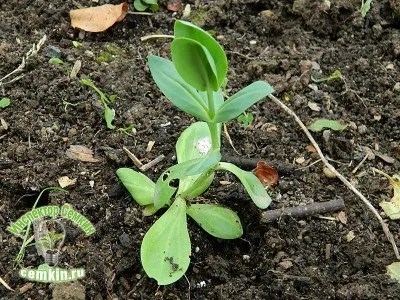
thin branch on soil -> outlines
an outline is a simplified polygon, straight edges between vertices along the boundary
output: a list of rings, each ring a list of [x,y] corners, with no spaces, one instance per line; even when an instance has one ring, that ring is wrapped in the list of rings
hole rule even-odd
[[[343,199],[332,200],[323,202],[319,202],[310,204],[287,208],[279,209],[272,210],[263,212],[261,222],[271,222],[279,219],[284,216],[290,216],[294,218],[300,218],[310,216],[316,214],[321,214],[330,212],[334,212],[344,208],[345,207]]]
[[[169,38],[173,39],[175,37],[172,35],[146,35],[148,36],[144,36],[140,38],[142,40],[140,41],[145,41],[149,39],[156,38]]]
[[[3,280],[0,276],[0,282],[4,287],[10,291],[15,291]]]
[[[249,158],[233,156],[225,154],[223,156],[224,161],[235,164],[236,165],[244,169],[251,170],[256,168],[258,162],[262,160],[262,159],[258,158]],[[263,160],[264,161],[269,165],[276,169],[277,170],[279,174],[287,175],[295,173],[296,169],[296,166],[288,163],[284,163],[276,161],[267,161]]]
[[[388,226],[384,221],[377,210],[375,208],[362,193],[355,188],[351,183],[330,164],[323,154],[320,148],[307,128],[295,113],[278,99],[272,95],[267,96],[276,104],[280,107],[287,113],[294,118],[306,135],[316,150],[321,159],[326,166],[328,168],[334,173],[339,180],[355,194],[359,197],[368,208],[375,216],[378,220],[387,238],[391,244],[395,255],[398,260],[400,260],[400,254],[392,234],[391,233]]]
[[[139,168],[143,166],[143,165],[139,159],[128,149],[124,146],[123,145],[123,149],[131,160],[132,160],[136,167]]]
[[[151,168],[163,160],[164,160],[165,156],[161,154],[162,155],[160,155],[153,160],[146,164],[140,167],[139,169],[143,172]]]
[[[233,144],[232,140],[228,132],[227,128],[226,123],[223,123],[223,129],[224,135],[227,139],[229,143],[235,152],[239,155],[241,154],[236,150],[236,149]]]

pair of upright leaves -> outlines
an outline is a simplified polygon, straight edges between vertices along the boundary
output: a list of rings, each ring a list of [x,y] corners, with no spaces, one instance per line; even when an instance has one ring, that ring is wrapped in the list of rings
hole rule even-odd
[[[149,55],[148,60],[150,70],[153,78],[164,95],[175,105],[182,110],[206,122],[221,123],[235,118],[252,105],[273,92],[273,88],[267,83],[263,81],[254,82],[229,98],[224,102],[220,87],[225,83],[228,65],[226,56],[221,46],[205,31],[188,22],[176,20],[174,30],[174,40],[171,45],[172,61],[157,56]],[[210,110],[207,100],[204,94],[213,92],[215,111],[214,115]]]

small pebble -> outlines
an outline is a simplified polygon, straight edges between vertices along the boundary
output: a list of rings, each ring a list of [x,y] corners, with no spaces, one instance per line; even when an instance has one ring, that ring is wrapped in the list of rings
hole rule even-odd
[[[358,130],[359,134],[363,135],[363,134],[367,133],[367,126],[365,125],[360,125],[359,127],[358,125]]]
[[[243,255],[243,261],[246,263],[250,262],[250,256],[248,255]]]
[[[53,58],[60,58],[61,56],[61,50],[58,46],[50,45],[45,48],[45,53],[47,57]]]

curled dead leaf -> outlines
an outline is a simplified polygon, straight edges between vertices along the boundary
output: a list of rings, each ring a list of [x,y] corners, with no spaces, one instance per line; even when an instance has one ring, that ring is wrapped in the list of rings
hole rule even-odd
[[[107,4],[95,7],[85,8],[80,9],[72,10],[70,12],[71,23],[72,27],[90,32],[101,32],[106,30],[117,22],[122,21],[125,17],[129,8],[127,3],[124,2],[118,5]]]
[[[279,180],[279,176],[277,171],[266,163],[262,161],[261,161],[257,163],[257,167],[256,168],[253,172],[260,181],[261,183],[264,187],[268,186],[271,188],[273,188],[277,186]]]
[[[66,156],[72,159],[81,161],[86,162],[99,162],[99,160],[93,157],[93,151],[90,149],[84,146],[80,145],[71,145],[69,149],[66,150]]]

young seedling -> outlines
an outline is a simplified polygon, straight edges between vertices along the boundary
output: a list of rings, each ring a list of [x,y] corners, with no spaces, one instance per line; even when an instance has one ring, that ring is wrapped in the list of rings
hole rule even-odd
[[[134,0],[134,2],[133,4],[135,9],[140,12],[147,10],[145,9],[149,9],[152,11],[157,11],[159,8],[159,4],[158,6],[157,0]]]
[[[340,71],[339,70],[335,70],[335,72],[330,75],[330,76],[317,79],[312,76],[311,75],[311,80],[315,83],[327,82],[331,80],[339,78],[341,79],[342,77],[342,75]]]
[[[100,97],[100,100],[104,107],[104,118],[106,122],[108,130],[109,129],[115,129],[115,127],[112,123],[115,117],[115,110],[111,108],[107,105],[113,103],[115,99],[115,96],[113,95],[108,98],[106,96],[101,90],[97,88],[91,80],[87,79],[83,79],[79,82],[83,85],[85,85],[91,88],[95,91],[97,92]]]
[[[225,84],[228,67],[227,58],[222,48],[207,32],[188,22],[176,21],[174,28],[174,39],[171,45],[172,61],[158,56],[149,55],[148,60],[150,70],[153,78],[164,95],[178,108],[203,121],[194,123],[181,133],[176,145],[177,164],[169,168],[154,182],[143,174],[128,168],[121,168],[117,170],[118,177],[137,203],[144,207],[144,215],[150,215],[162,208],[167,208],[166,212],[158,219],[145,235],[141,247],[141,260],[145,271],[149,277],[156,279],[159,285],[171,284],[181,278],[185,273],[190,263],[191,247],[187,224],[187,214],[193,219],[208,233],[218,238],[231,239],[240,237],[243,232],[239,217],[234,211],[216,204],[199,203],[196,198],[210,187],[216,171],[230,171],[240,180],[253,202],[261,209],[267,208],[272,200],[258,179],[253,173],[242,170],[233,164],[222,162],[220,148],[221,124],[237,117],[254,104],[274,91],[267,82],[256,81],[225,100],[221,88]]]
[[[0,101],[0,108],[4,108],[8,107],[11,103],[9,98],[1,98]]]
[[[361,7],[361,12],[362,18],[366,18],[365,17],[371,8],[371,6],[372,0],[365,0],[367,1],[362,0]]]
[[[254,120],[254,116],[249,112],[250,113],[243,112],[237,119],[237,121],[245,127],[246,127],[250,126],[253,122]]]

